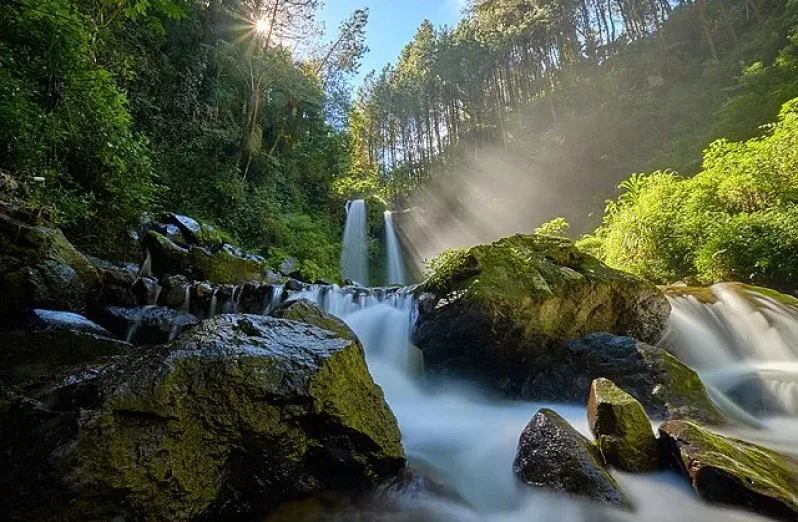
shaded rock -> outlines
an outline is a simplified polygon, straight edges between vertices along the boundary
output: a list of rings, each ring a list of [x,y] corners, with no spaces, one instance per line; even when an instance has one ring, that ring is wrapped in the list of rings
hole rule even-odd
[[[151,253],[153,273],[157,275],[172,274],[184,274],[196,280],[204,280],[211,283],[228,284],[239,284],[251,281],[261,281],[265,279],[266,266],[264,260],[258,256],[241,256],[239,250],[226,245],[214,250],[205,247],[193,245],[184,248],[169,240],[164,236],[150,230],[144,238],[144,244]]]
[[[279,504],[327,490],[359,490],[398,473],[405,464],[397,422],[367,370],[360,344],[303,323],[251,315],[226,315],[207,320],[168,345],[100,367],[93,366],[57,379],[45,386],[23,390],[0,421],[0,459],[13,504],[10,516],[20,513],[33,520],[40,514],[58,513],[63,519],[109,519],[120,515],[130,519],[165,520],[215,520],[270,511]]]
[[[67,312],[35,309],[27,312],[25,319],[18,325],[10,329],[0,331],[0,381],[17,382],[41,376],[61,366],[83,363],[105,356],[130,353],[131,345],[118,339],[105,329],[82,316]]]
[[[288,319],[312,325],[334,333],[339,336],[346,339],[357,340],[357,336],[345,322],[338,318],[324,311],[314,303],[306,299],[300,299],[288,302],[271,312],[272,316],[277,318]]]
[[[659,467],[659,460],[657,444],[650,422],[641,404],[631,396],[606,379],[601,378],[593,381],[588,402],[588,422],[604,462],[608,465],[629,472],[643,472],[655,470]]]
[[[37,308],[68,311],[84,314],[87,309],[87,302],[95,296],[99,289],[98,273],[88,260],[71,245],[59,230],[22,221],[3,213],[5,208],[0,206],[0,318],[4,319],[30,308]]]
[[[136,299],[137,304],[144,306],[157,304],[160,298],[162,288],[157,279],[150,277],[143,277],[137,279],[133,285],[132,289]]]
[[[515,235],[488,245],[478,245],[469,249],[445,253],[433,263],[433,274],[418,288],[419,314],[413,334],[415,344],[424,352],[425,367],[435,372],[472,378],[517,397],[528,375],[542,371],[561,360],[567,341],[592,332],[603,331],[632,336],[650,342],[657,342],[665,328],[670,306],[665,296],[655,287],[636,277],[610,268],[591,256],[583,253],[567,240],[536,235]],[[587,394],[587,385],[581,399]]]
[[[191,282],[184,276],[178,275],[163,278],[158,282],[162,287],[159,298],[160,303],[171,308],[189,312],[191,303]]]
[[[684,365],[666,351],[628,337],[622,337],[604,333],[596,333],[569,342],[559,360],[543,371],[531,375],[524,388],[524,395],[560,400],[583,401],[594,379],[603,377],[611,380],[641,403],[648,414],[657,419],[691,419],[713,424],[722,424],[725,418],[713,407],[701,380],[694,370]]]
[[[212,247],[221,245],[224,241],[220,233],[212,226],[198,221],[188,216],[173,213],[169,213],[164,216],[165,222],[176,227],[187,242],[196,245]]]
[[[133,263],[114,263],[90,256],[86,256],[89,261],[98,273],[101,289],[101,293],[96,305],[101,307],[106,306],[136,306],[138,302],[133,287],[138,278],[139,266]]]
[[[268,310],[271,300],[271,296],[274,290],[272,285],[257,283],[247,283],[241,288],[238,300],[238,309],[239,313],[262,314]]]
[[[662,451],[670,464],[688,476],[695,491],[705,501],[744,508],[768,516],[785,520],[798,520],[798,461],[757,445],[713,433],[697,424],[684,421],[671,421],[660,425],[659,440]]]
[[[605,467],[596,447],[553,410],[540,409],[527,425],[521,435],[513,467],[514,474],[525,484],[569,494],[587,497],[593,500],[630,508],[631,504]]]
[[[197,325],[200,321],[197,317],[189,313],[175,310],[161,306],[147,306],[134,308],[112,307],[107,308],[100,313],[97,318],[98,322],[118,337],[124,339],[136,345],[146,345],[164,343],[176,337],[190,327]]]

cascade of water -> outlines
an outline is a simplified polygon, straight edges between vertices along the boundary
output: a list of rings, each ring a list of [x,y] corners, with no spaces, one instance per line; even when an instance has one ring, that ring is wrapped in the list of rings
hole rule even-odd
[[[384,214],[386,244],[387,264],[387,284],[397,284],[402,285],[407,284],[401,246],[394,228],[393,217],[391,211],[386,210]]]
[[[667,474],[639,475],[614,474],[636,505],[635,513],[627,513],[596,505],[587,506],[567,498],[539,493],[520,486],[511,470],[520,432],[540,407],[552,407],[585,435],[590,437],[584,406],[499,401],[461,383],[438,381],[432,390],[419,377],[421,366],[419,351],[411,344],[408,334],[412,328],[415,306],[410,290],[386,291],[331,287],[310,287],[290,297],[312,299],[329,312],[339,316],[353,329],[365,347],[368,366],[375,380],[383,389],[387,400],[398,420],[409,461],[415,467],[455,492],[464,502],[439,497],[432,493],[398,493],[398,501],[405,513],[383,514],[386,522],[407,520],[408,513],[417,514],[415,519],[445,522],[517,522],[533,520],[648,522],[712,522],[720,519],[741,522],[764,521],[759,516],[704,504],[682,482]],[[708,354],[691,353],[709,350],[710,357],[724,355],[723,361],[738,361],[737,350],[721,348],[712,342],[728,338],[730,327],[714,324],[725,312],[706,305],[679,302],[674,308],[670,338],[680,335],[694,341],[703,338],[702,344],[693,343],[690,354],[699,361]],[[794,431],[798,423],[782,420],[768,420],[761,425],[767,429],[740,432],[744,438],[795,452]],[[765,309],[777,316],[788,313],[784,309],[769,302]],[[765,360],[773,355],[761,350],[754,350]],[[785,318],[781,327],[798,327]],[[773,384],[779,393],[787,393],[784,386]],[[784,353],[779,347],[773,353]]]
[[[152,258],[150,250],[147,247],[146,252],[146,256],[144,261],[141,266],[138,274],[138,278],[152,277]]]
[[[775,412],[791,415],[798,415],[798,307],[783,303],[750,287],[737,284],[719,284],[710,289],[714,302],[701,302],[693,296],[687,295],[671,298],[672,311],[668,332],[662,343],[683,361],[696,369],[707,384],[752,413]]]
[[[184,293],[184,298],[183,302],[181,306],[181,311],[186,312],[190,312],[190,293],[191,289],[190,285],[186,285]]]
[[[217,303],[218,298],[217,297],[217,293],[218,289],[214,287],[210,302],[208,312],[208,319],[216,315]]]
[[[366,206],[364,200],[352,200],[346,204],[346,222],[344,231],[343,246],[341,257],[341,269],[343,278],[352,280],[360,284],[368,285],[368,273],[366,231]]]

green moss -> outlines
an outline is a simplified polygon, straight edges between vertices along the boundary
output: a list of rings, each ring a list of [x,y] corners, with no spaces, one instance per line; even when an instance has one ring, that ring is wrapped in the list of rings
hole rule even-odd
[[[792,459],[760,446],[714,433],[692,422],[682,421],[670,421],[660,426],[660,435],[678,460],[680,467],[689,474],[698,493],[708,500],[715,500],[756,509],[758,504],[768,506],[766,502],[751,502],[751,497],[746,491],[775,501],[783,506],[775,508],[771,503],[769,513],[777,514],[792,513],[793,519],[798,511],[798,462]],[[725,483],[725,490],[718,489],[721,478]]]
[[[667,295],[674,298],[685,297],[692,297],[702,304],[714,304],[717,302],[717,298],[712,291],[710,287],[679,285],[660,286],[661,291]]]
[[[335,334],[344,339],[349,339],[354,341],[358,340],[356,335],[346,323],[334,316],[325,312],[317,306],[309,301],[305,300],[297,300],[282,308],[275,310],[271,315],[278,318],[296,321],[315,326]]]

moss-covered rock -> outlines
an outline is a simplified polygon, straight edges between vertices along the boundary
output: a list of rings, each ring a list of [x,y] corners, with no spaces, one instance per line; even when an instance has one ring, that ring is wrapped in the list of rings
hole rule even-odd
[[[99,282],[97,272],[88,260],[70,244],[60,231],[40,224],[34,219],[25,220],[18,212],[15,218],[4,212],[4,208],[0,206],[0,320],[31,308],[69,311],[82,314],[86,313],[88,301],[96,295],[99,289]]]
[[[214,249],[208,247],[193,245],[182,247],[155,231],[149,230],[144,239],[144,243],[151,256],[153,273],[157,275],[170,274],[184,274],[194,279],[220,284],[241,284],[254,281],[265,281],[268,267],[263,259],[257,256],[247,255],[236,248],[226,244]]]
[[[274,317],[292,320],[312,325],[334,333],[339,336],[346,339],[357,340],[357,336],[345,322],[321,309],[314,303],[306,299],[297,299],[299,300],[290,301],[270,313]]]
[[[665,350],[630,338],[603,333],[595,333],[569,342],[559,358],[543,371],[531,375],[524,387],[524,394],[551,400],[583,401],[588,394],[593,380],[604,377],[611,380],[641,403],[648,414],[657,419],[691,419],[710,424],[721,424],[725,419],[714,407],[700,378],[695,371],[683,364]]]
[[[629,472],[642,472],[651,471],[660,467],[656,440],[649,420],[641,404],[630,395],[619,388],[609,380],[601,378],[592,382],[587,411],[589,425],[603,459],[607,465]]]
[[[361,344],[306,324],[261,316],[223,315],[206,321],[168,345],[102,368],[90,367],[37,389],[28,389],[0,422],[0,443],[12,448],[0,456],[14,490],[16,511],[38,521],[36,508],[74,520],[89,515],[106,520],[124,513],[131,518],[153,520],[214,519],[268,511],[283,502],[330,489],[341,490],[366,488],[399,472],[405,463],[397,422],[368,372]],[[50,506],[39,505],[44,493]],[[39,456],[22,461],[17,456]]]
[[[16,326],[0,330],[0,382],[13,383],[40,377],[62,366],[91,362],[99,357],[130,353],[132,348],[130,344],[120,340],[100,326],[79,315],[67,312],[43,310],[30,310]]]
[[[691,422],[681,421],[672,421],[660,425],[659,438],[662,451],[669,463],[688,476],[694,490],[706,501],[740,507],[768,516],[785,520],[798,520],[798,461],[757,445],[720,435]]]
[[[568,240],[534,235],[515,235],[491,244],[447,252],[432,263],[432,273],[420,287],[419,317],[414,332],[415,343],[424,353],[426,367],[432,370],[477,377],[491,385],[517,396],[528,374],[543,371],[563,353],[567,341],[592,332],[603,331],[632,336],[650,342],[657,342],[664,330],[670,307],[664,295],[655,287],[633,276],[610,268],[591,256],[581,252]]]
[[[521,435],[513,469],[517,477],[527,485],[586,497],[596,501],[630,508],[630,502],[604,466],[599,452],[595,445],[583,436],[564,419],[555,412],[548,409],[540,409],[527,425]]]

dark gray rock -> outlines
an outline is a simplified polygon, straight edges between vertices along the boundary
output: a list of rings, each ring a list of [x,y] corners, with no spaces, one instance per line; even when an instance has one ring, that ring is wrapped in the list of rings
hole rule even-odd
[[[99,275],[101,290],[99,298],[96,303],[91,303],[92,307],[119,306],[135,306],[139,303],[133,288],[138,278],[140,267],[133,263],[114,263],[90,256],[86,256]]]
[[[28,311],[24,319],[14,327],[0,331],[0,382],[12,383],[40,377],[61,366],[84,363],[106,356],[130,353],[131,345],[113,336],[110,332],[82,316],[67,312],[35,309]]]
[[[161,306],[148,306],[135,308],[109,307],[102,311],[96,318],[99,323],[120,338],[125,339],[135,345],[148,345],[164,343],[171,340],[189,328],[198,324],[200,320],[192,314]]]
[[[641,403],[648,414],[657,419],[693,419],[712,424],[724,423],[724,417],[715,409],[707,395],[706,389],[695,371],[681,363],[666,351],[631,338],[602,333],[596,333],[569,342],[565,350],[550,360],[549,365],[531,374],[525,384],[522,395],[541,399],[583,402],[588,395],[592,381],[599,378],[609,379]]]
[[[630,508],[630,502],[605,467],[597,448],[554,411],[542,408],[532,419],[522,432],[513,468],[515,474],[524,483],[530,486],[548,489],[563,493],[586,497],[599,502]]]
[[[158,521],[217,520],[235,516],[253,520],[282,503],[328,490],[360,490],[398,474],[405,464],[397,422],[367,370],[363,351],[359,343],[302,323],[252,315],[227,315],[208,320],[168,345],[101,366],[90,366],[36,387],[17,391],[0,416],[0,466],[4,471],[4,485],[11,504],[7,516],[37,521],[54,513],[66,520],[127,518]]]

